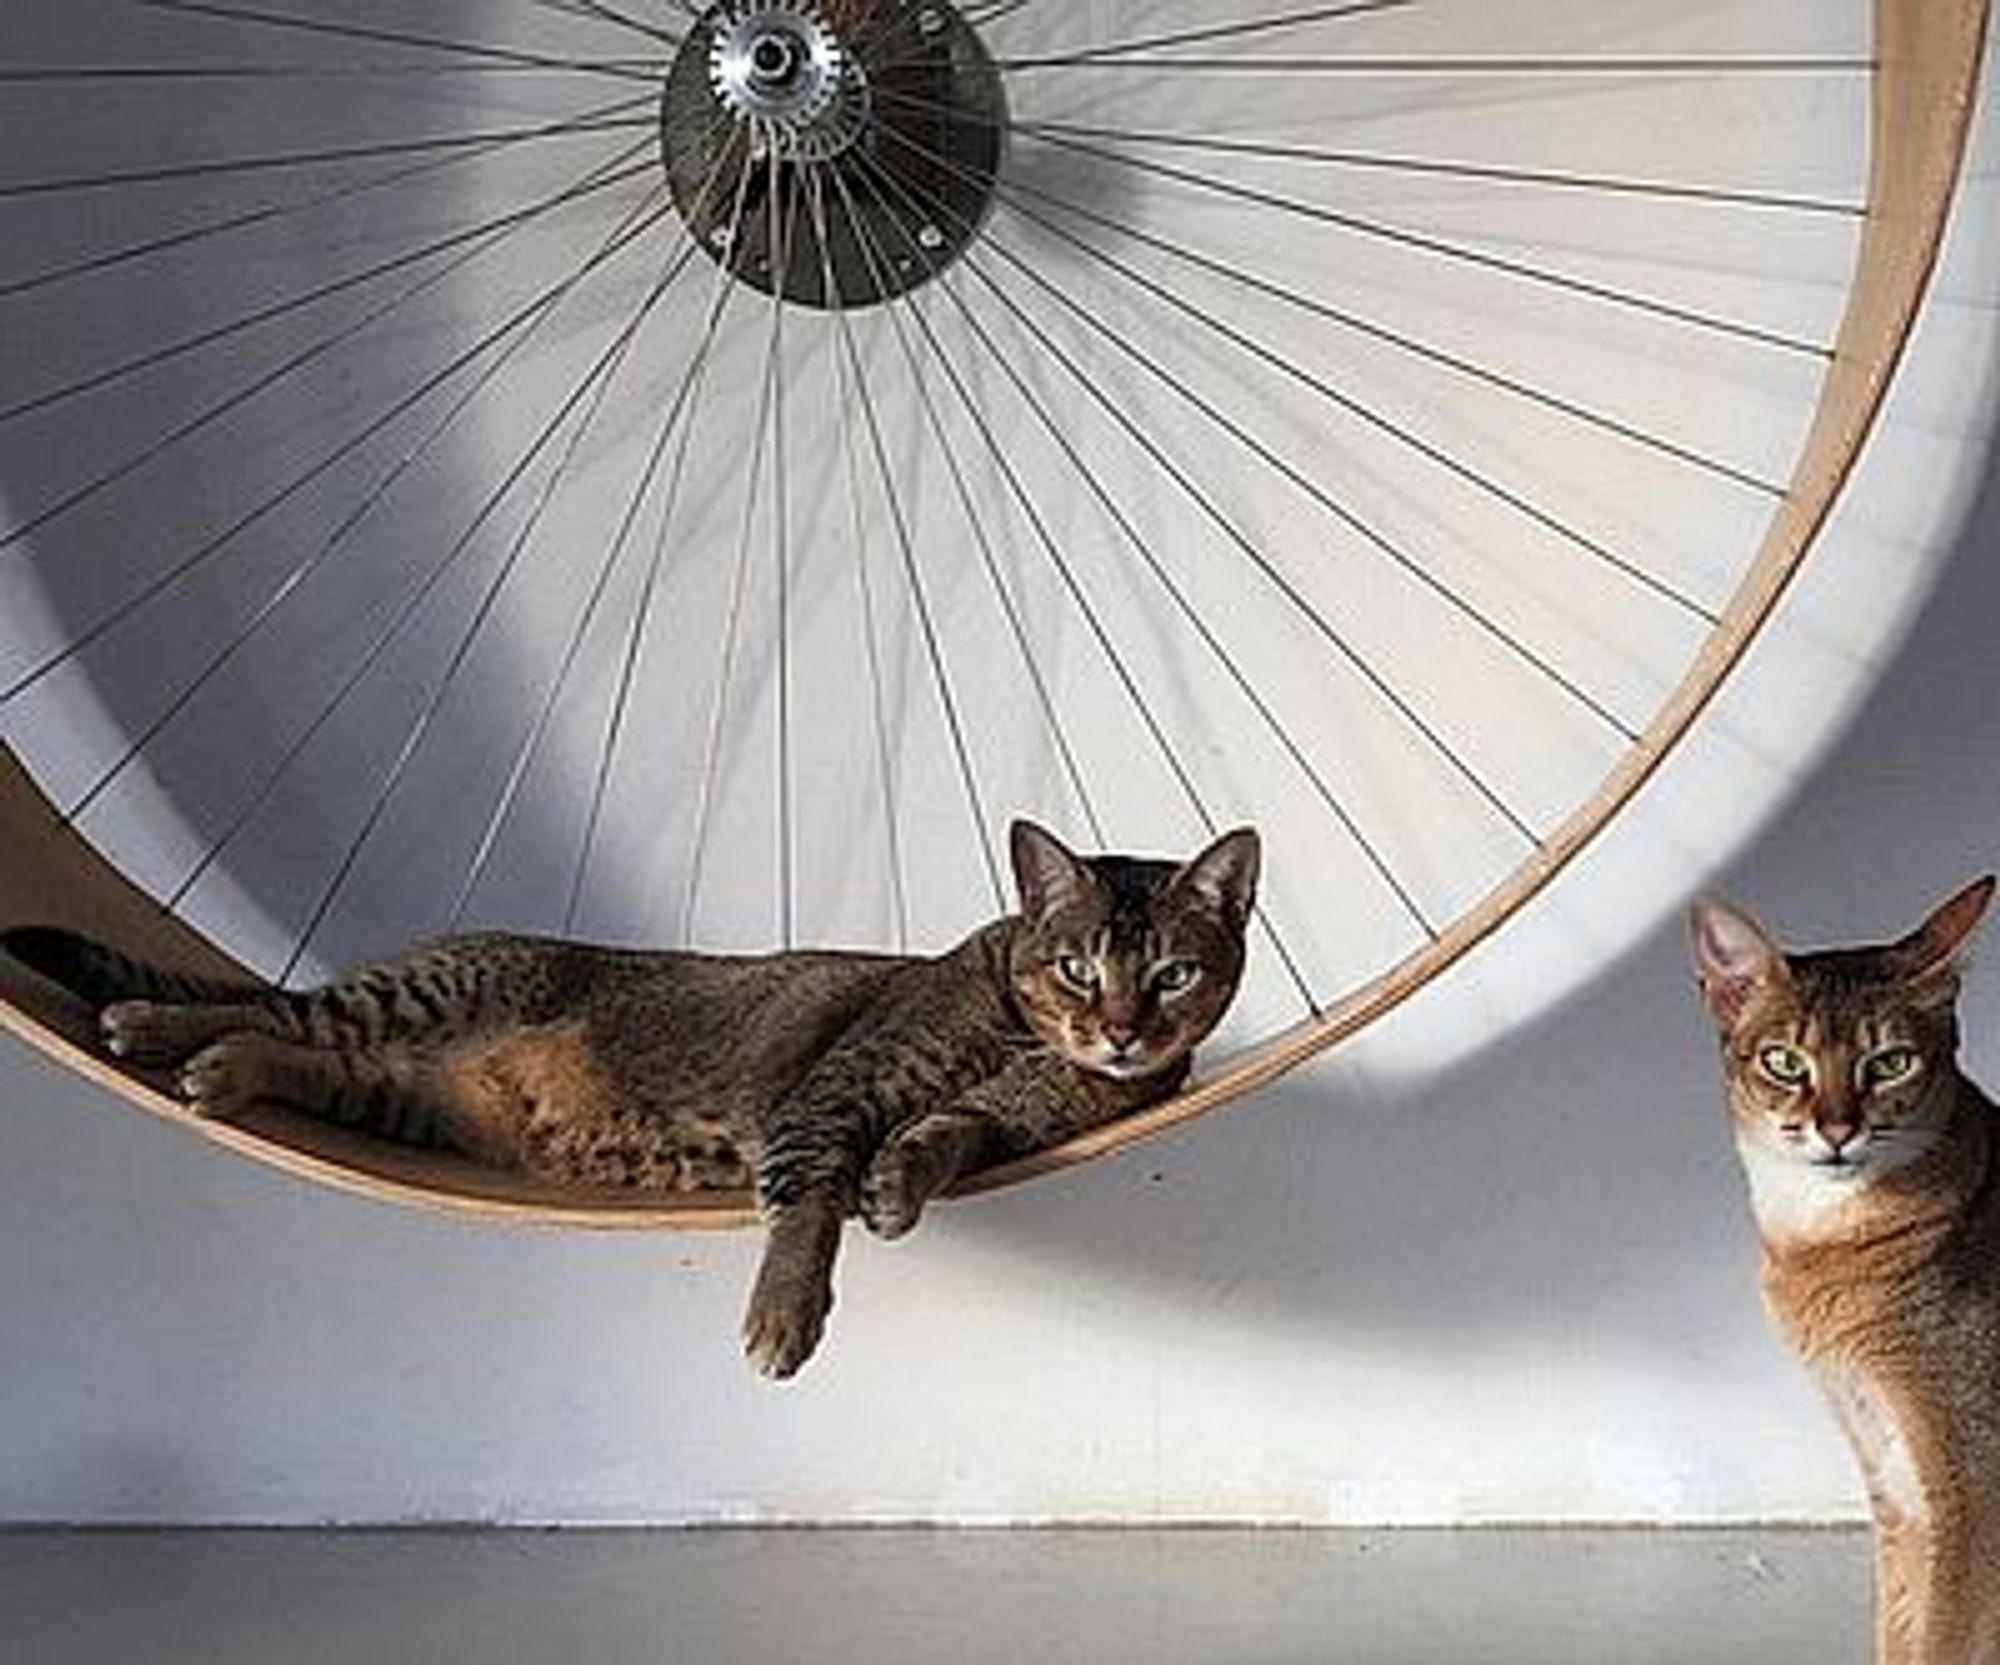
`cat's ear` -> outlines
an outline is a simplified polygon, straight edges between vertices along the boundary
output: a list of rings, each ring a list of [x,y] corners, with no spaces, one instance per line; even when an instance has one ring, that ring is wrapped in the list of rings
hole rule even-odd
[[[1783,953],[1747,915],[1714,897],[1698,899],[1690,910],[1689,922],[1695,966],[1703,997],[1718,1023],[1726,1030],[1734,1026],[1755,991],[1783,984],[1789,977]]]
[[[1227,919],[1234,928],[1241,929],[1254,906],[1261,861],[1261,843],[1257,831],[1246,827],[1224,834],[1181,868],[1172,881],[1174,888],[1193,893],[1203,905]]]
[[[1027,819],[1018,819],[1010,828],[1010,853],[1022,913],[1033,919],[1052,908],[1075,900],[1087,893],[1093,881],[1083,862],[1049,832]]]
[[[1971,945],[1972,939],[1993,897],[1997,880],[1990,874],[1971,883],[1938,906],[1914,931],[1894,945],[1892,951],[1899,976],[1916,983],[1934,981],[1948,992],[1952,991]]]

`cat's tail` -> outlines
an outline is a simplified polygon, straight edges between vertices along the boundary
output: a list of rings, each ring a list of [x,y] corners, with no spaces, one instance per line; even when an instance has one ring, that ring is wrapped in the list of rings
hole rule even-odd
[[[0,930],[0,951],[96,1008],[131,999],[177,1004],[208,1004],[239,1001],[268,992],[253,980],[232,981],[165,969],[135,958],[111,946],[64,928],[36,925]]]

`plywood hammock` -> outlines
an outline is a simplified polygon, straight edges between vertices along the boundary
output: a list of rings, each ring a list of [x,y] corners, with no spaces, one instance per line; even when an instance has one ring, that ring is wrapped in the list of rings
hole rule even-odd
[[[1242,1096],[1402,1002],[1517,914],[1642,789],[1780,603],[1865,446],[1923,301],[1958,179],[1986,30],[1985,0],[1755,0],[1690,10],[1525,0],[1467,8],[1216,6],[1179,28],[1150,0],[1085,7],[728,0],[700,9],[492,4],[475,40],[342,10],[152,2],[118,46],[49,8],[33,67],[0,83],[0,125],[36,133],[53,172],[0,176],[0,214],[32,202],[0,276],[0,328],[25,346],[0,414],[0,930],[0,1019],[124,1101],[289,1172],[395,1202],[572,1226],[769,1227],[746,1339],[762,1369],[788,1375],[817,1344],[844,1216],[899,1236],[933,1195],[1011,1184],[1113,1151]],[[852,795],[822,821],[897,825],[904,791],[956,799],[994,892],[990,923],[935,959],[822,951],[724,960],[479,937],[311,994],[264,987],[185,921],[199,879],[300,835],[273,807],[319,738],[374,756],[384,729],[395,761],[311,824],[351,827],[292,959],[329,923],[373,943],[434,928],[409,888],[349,922],[330,916],[348,878],[443,802],[425,766],[448,746],[500,781],[451,917],[469,911],[521,805],[576,820],[553,779],[591,779],[581,851],[555,853],[574,918],[585,882],[697,801],[690,843],[746,894],[777,869],[784,943],[814,943],[802,783]],[[155,155],[93,101],[210,77],[282,80],[283,100],[244,99],[235,153]],[[187,735],[255,728],[224,832],[149,895],[158,803],[206,801]],[[1189,1070],[1249,960],[1275,987],[1239,1049]],[[726,780],[776,782],[740,855],[707,820]],[[258,666],[312,665],[323,638],[366,645],[263,712]],[[1116,822],[1205,829],[1169,856],[1102,856]],[[1064,819],[992,836],[994,783]],[[693,771],[662,801],[629,733],[645,713],[644,747]],[[576,668],[595,666],[603,713],[577,717]],[[493,487],[462,526],[470,453]],[[934,837],[919,866],[968,872]],[[858,722],[794,721],[823,699]]]

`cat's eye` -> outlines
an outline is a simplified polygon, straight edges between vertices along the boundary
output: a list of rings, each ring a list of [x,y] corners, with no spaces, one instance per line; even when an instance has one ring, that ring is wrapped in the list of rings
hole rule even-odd
[[[1796,1087],[1804,1084],[1810,1079],[1811,1067],[1809,1060],[1798,1048],[1781,1043],[1764,1046],[1758,1053],[1758,1064],[1765,1075],[1774,1082],[1784,1087]]]
[[[1074,989],[1084,992],[1093,991],[1099,984],[1099,974],[1095,961],[1083,956],[1074,954],[1063,954],[1054,962],[1059,977]]]
[[[1169,960],[1158,965],[1152,972],[1150,981],[1154,990],[1163,995],[1170,996],[1183,992],[1194,984],[1200,975],[1200,967],[1193,962],[1185,960]]]
[[[1908,1079],[1917,1071],[1921,1059],[1915,1049],[1906,1045],[1896,1045],[1884,1048],[1867,1056],[1862,1060],[1859,1071],[1862,1085],[1872,1087],[1889,1085]]]

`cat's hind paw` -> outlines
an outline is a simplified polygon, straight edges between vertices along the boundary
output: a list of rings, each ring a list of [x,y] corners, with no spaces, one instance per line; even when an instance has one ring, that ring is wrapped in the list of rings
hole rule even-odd
[[[98,1023],[103,1045],[112,1056],[134,1064],[170,1064],[185,1058],[191,1049],[181,1007],[145,1000],[126,1000],[109,1005],[99,1013]]]
[[[270,1090],[266,1038],[250,1034],[229,1036],[206,1047],[183,1067],[178,1083],[181,1096],[197,1116],[227,1121],[237,1119]]]

